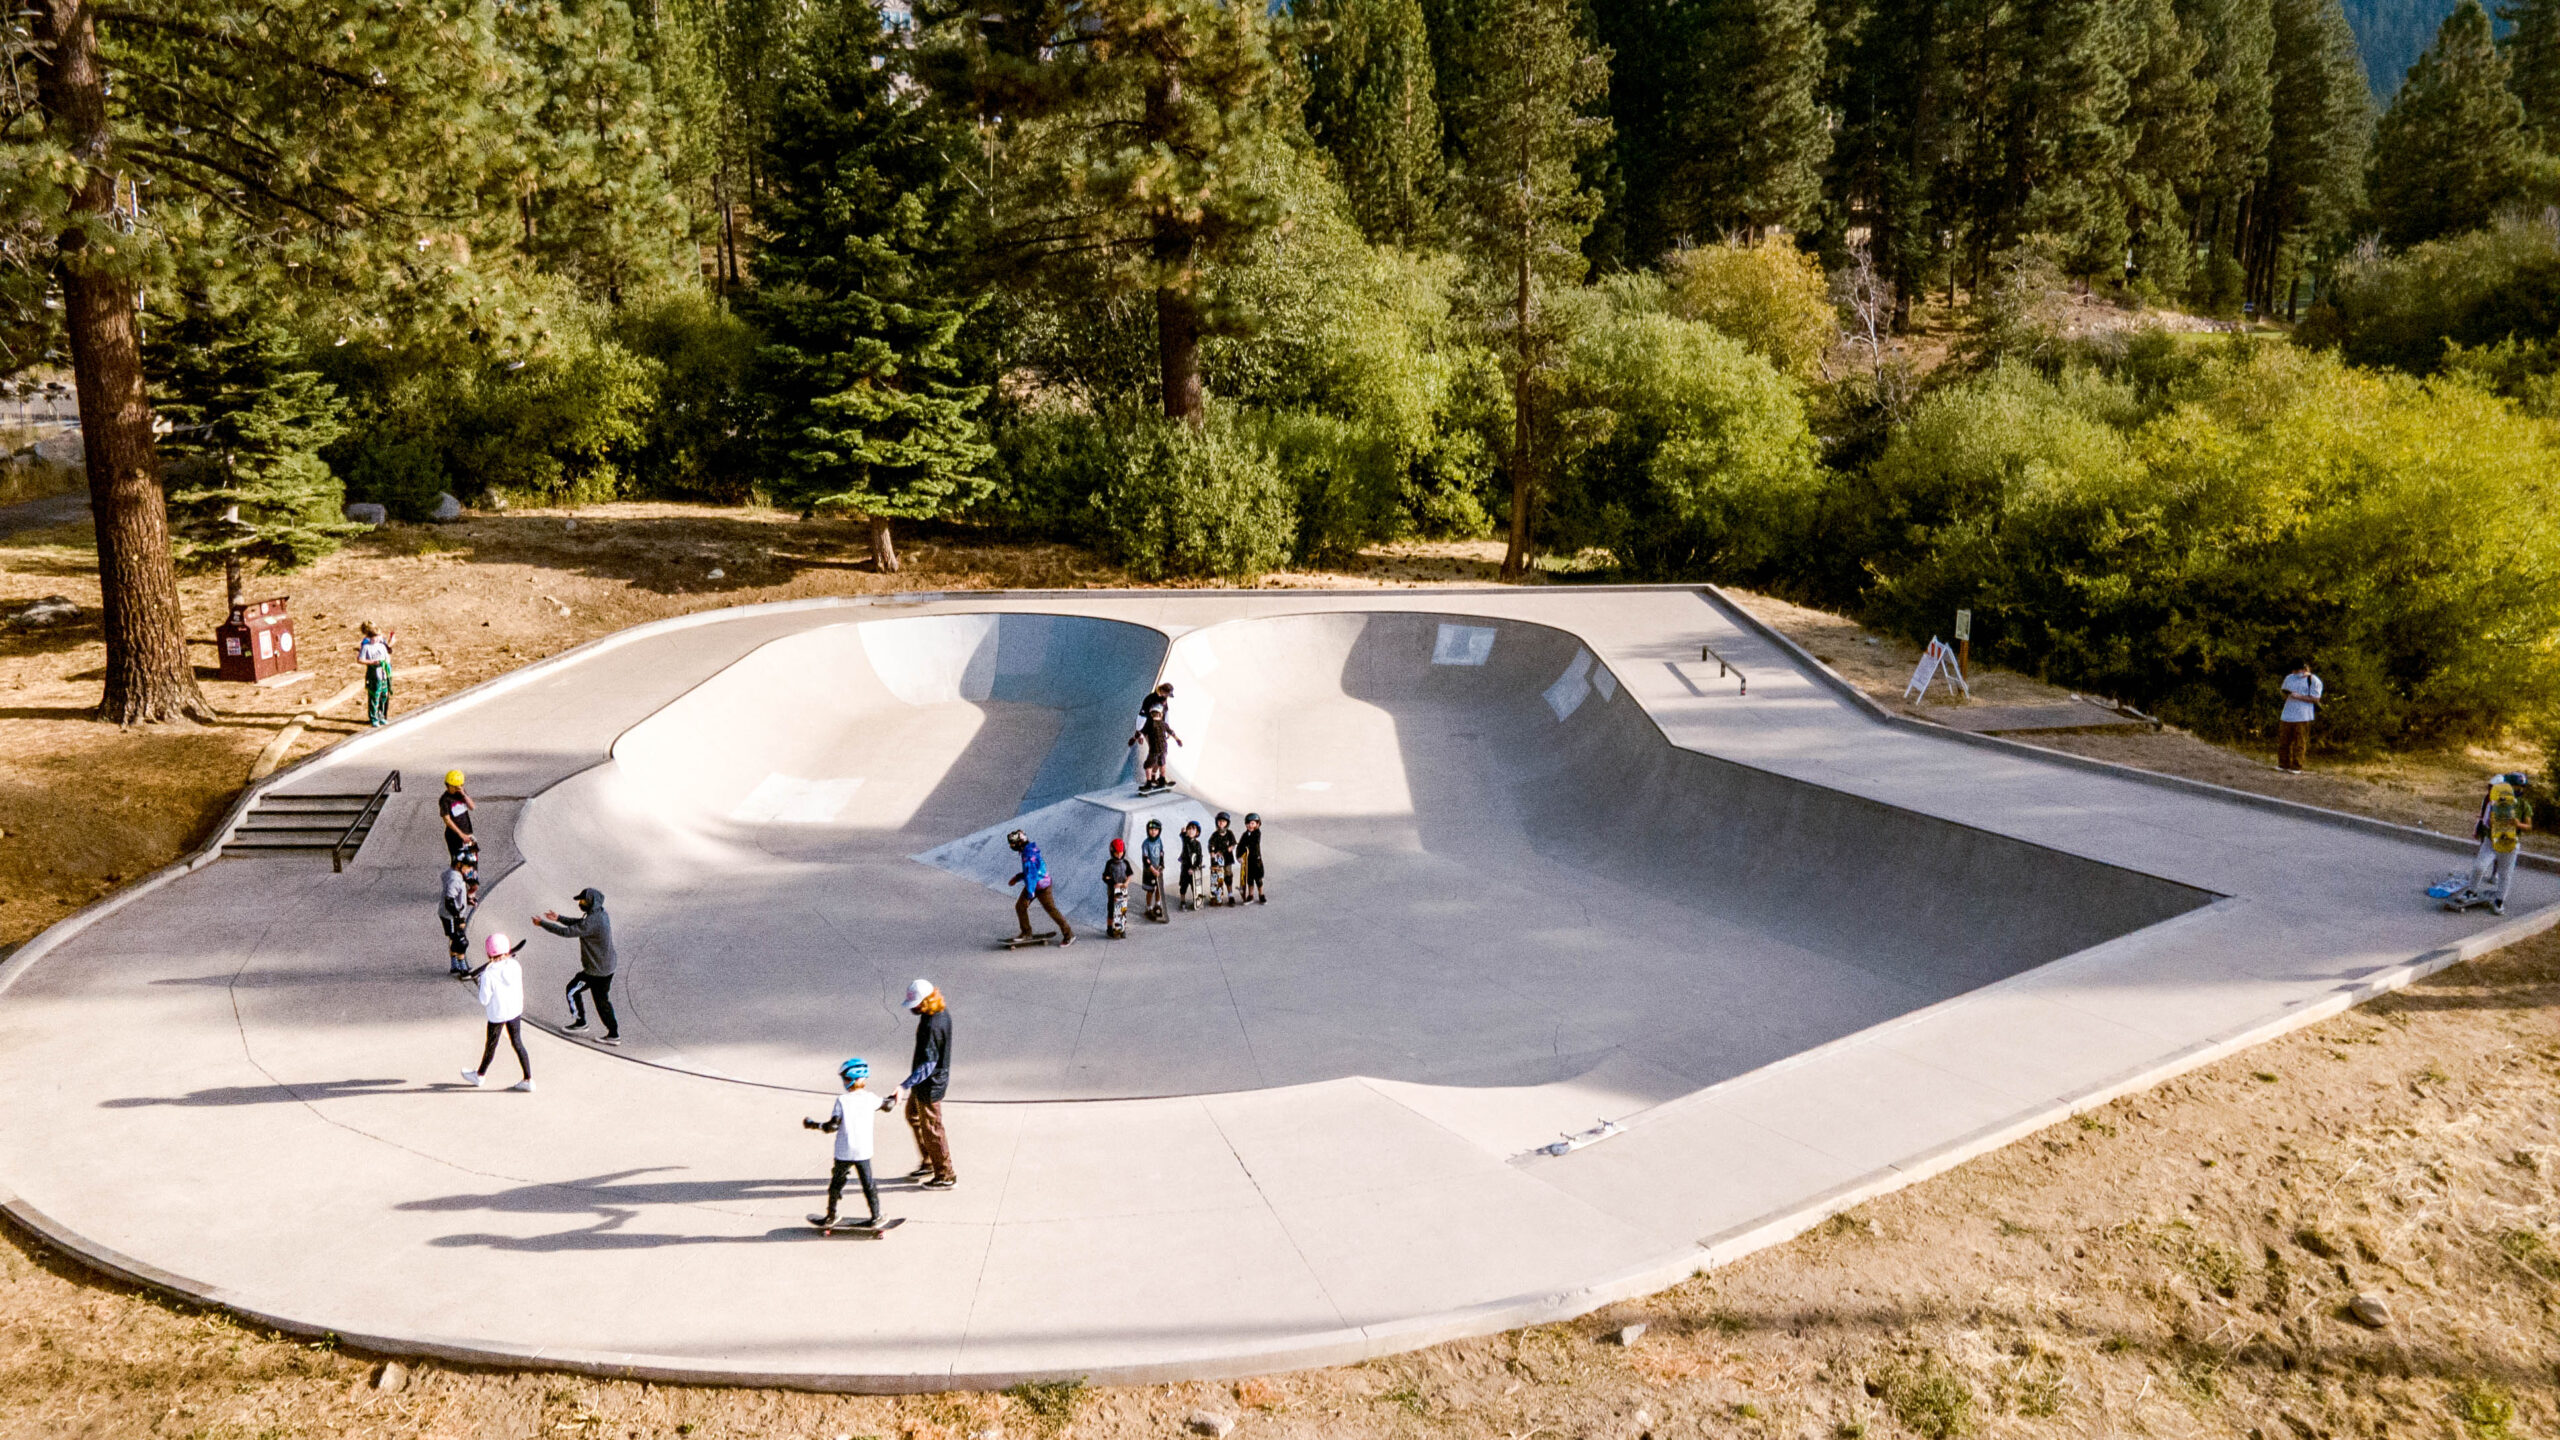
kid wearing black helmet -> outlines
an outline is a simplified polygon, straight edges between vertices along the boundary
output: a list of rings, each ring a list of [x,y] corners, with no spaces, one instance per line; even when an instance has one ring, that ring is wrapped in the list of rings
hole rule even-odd
[[[1170,681],[1159,684],[1142,702],[1139,726],[1127,742],[1133,746],[1144,740],[1146,747],[1138,793],[1143,794],[1170,787],[1165,772],[1168,755],[1167,744],[1182,744],[1180,737],[1173,732],[1169,724],[1169,703],[1175,689]]]
[[[1243,833],[1238,837],[1237,848],[1242,870],[1242,891],[1238,903],[1268,903],[1264,888],[1265,871],[1263,856],[1263,838],[1260,818],[1257,813],[1247,813]]]
[[[1179,864],[1179,892],[1182,909],[1192,912],[1199,907],[1198,882],[1204,859],[1200,827],[1196,821],[1187,821],[1180,833]]]
[[[1009,833],[1008,844],[1022,859],[1023,868],[1009,883],[1023,886],[1023,894],[1016,899],[1019,939],[1027,941],[1034,938],[1029,909],[1035,898],[1057,927],[1058,942],[1062,947],[1075,943],[1074,930],[1056,903],[1051,892],[1051,880],[1039,848],[1021,830]]]
[[[1126,938],[1126,918],[1128,903],[1128,886],[1133,872],[1126,855],[1125,839],[1114,837],[1110,842],[1110,852],[1103,869],[1102,879],[1106,892],[1107,938]]]
[[[833,1162],[824,1213],[808,1216],[810,1223],[825,1231],[837,1228],[840,1202],[849,1174],[858,1175],[869,1218],[854,1223],[861,1228],[878,1229],[883,1225],[879,1194],[872,1166],[874,1151],[874,1124],[877,1114],[891,1107],[895,1100],[883,1097],[875,1106],[870,1095],[863,1095],[869,1071],[868,1061],[856,1056],[843,1062],[837,1070],[846,1095],[837,1098],[831,1116],[824,1121],[803,1118],[804,1128],[834,1134]],[[847,1099],[859,1095],[850,1106]]]
[[[1229,813],[1221,811],[1214,818],[1214,828],[1206,843],[1211,869],[1211,879],[1208,902],[1212,907],[1235,904],[1235,884],[1236,836],[1232,829]]]
[[[444,875],[438,917],[448,939],[450,973],[459,976],[468,970],[468,925],[480,898],[479,880],[475,861],[468,857],[455,857]]]
[[[1169,918],[1166,912],[1164,886],[1164,864],[1165,860],[1161,820],[1149,819],[1141,848],[1140,872],[1147,920],[1165,924]]]

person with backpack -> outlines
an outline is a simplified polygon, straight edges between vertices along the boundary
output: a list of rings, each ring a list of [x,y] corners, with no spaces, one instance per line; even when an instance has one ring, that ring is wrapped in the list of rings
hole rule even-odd
[[[2518,772],[2493,776],[2474,830],[2479,843],[2463,890],[2446,900],[2445,909],[2460,911],[2485,901],[2494,915],[2503,915],[2516,867],[2521,835],[2532,828],[2533,809],[2520,793],[2526,777]]]

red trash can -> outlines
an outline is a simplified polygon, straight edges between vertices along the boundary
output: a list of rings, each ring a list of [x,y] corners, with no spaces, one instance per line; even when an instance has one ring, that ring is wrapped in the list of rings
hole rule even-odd
[[[288,596],[245,602],[233,608],[229,621],[216,627],[220,678],[227,681],[260,682],[298,670],[292,622],[287,610]]]

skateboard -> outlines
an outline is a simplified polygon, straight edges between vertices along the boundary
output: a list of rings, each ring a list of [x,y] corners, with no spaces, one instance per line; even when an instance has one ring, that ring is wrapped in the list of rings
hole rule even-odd
[[[814,1215],[807,1218],[809,1222],[822,1235],[846,1234],[859,1238],[875,1240],[881,1238],[889,1231],[904,1223],[904,1217],[892,1217],[885,1219],[875,1227],[854,1219],[841,1217],[830,1223],[822,1216]]]
[[[2452,898],[2468,887],[2470,880],[2469,874],[2459,872],[2447,876],[2431,884],[2426,892],[2430,898],[2444,900]]]
[[[1030,937],[1012,936],[1003,937],[998,943],[999,948],[1010,950],[1033,947],[1055,943],[1058,935],[1054,932],[1041,932]]]

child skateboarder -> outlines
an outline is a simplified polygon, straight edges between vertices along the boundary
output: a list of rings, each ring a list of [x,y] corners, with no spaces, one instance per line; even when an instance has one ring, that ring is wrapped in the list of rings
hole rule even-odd
[[[449,942],[449,967],[452,974],[459,976],[467,970],[467,926],[480,898],[476,864],[468,859],[455,858],[444,875],[438,917]]]
[[[438,802],[442,833],[450,858],[459,861],[467,856],[476,864],[477,848],[473,828],[474,803],[464,790],[466,775],[461,769],[448,771],[445,780],[445,789]]]
[[[1179,872],[1179,892],[1181,907],[1186,911],[1195,911],[1199,906],[1198,884],[1203,862],[1203,850],[1200,827],[1196,821],[1188,821],[1180,833]]]
[[[484,1051],[477,1068],[461,1072],[465,1082],[474,1087],[481,1086],[494,1058],[502,1030],[511,1044],[523,1075],[512,1091],[531,1092],[536,1088],[530,1072],[529,1056],[521,1037],[521,1019],[524,1007],[522,970],[515,957],[526,942],[512,941],[502,932],[490,934],[485,943],[486,960],[479,968],[462,972],[457,978],[475,981],[477,998],[483,1008],[486,1024]]]
[[[2473,864],[2460,889],[2444,898],[2444,909],[2460,912],[2486,902],[2494,915],[2503,915],[2519,853],[2521,832],[2531,828],[2531,808],[2518,794],[2515,775],[2494,776],[2476,828],[2480,843]]]
[[[825,1232],[839,1228],[839,1205],[849,1174],[858,1175],[868,1217],[847,1227],[881,1232],[884,1228],[877,1183],[872,1169],[876,1115],[892,1107],[895,1098],[883,1098],[875,1105],[865,1090],[869,1068],[867,1061],[857,1056],[844,1061],[837,1069],[845,1094],[836,1099],[831,1116],[826,1120],[803,1119],[804,1128],[834,1134],[833,1161],[824,1213],[808,1216],[810,1223]]]
[[[1146,919],[1156,923],[1169,923],[1165,905],[1164,864],[1165,860],[1161,820],[1151,819],[1147,822],[1145,838],[1142,842],[1140,868]]]
[[[1125,841],[1115,836],[1110,843],[1110,852],[1104,867],[1102,878],[1106,892],[1107,938],[1119,939],[1126,938],[1126,919],[1128,904],[1128,888],[1133,871],[1127,859]]]
[[[568,982],[564,995],[572,1018],[565,1030],[574,1033],[588,1029],[584,1000],[591,997],[606,1032],[598,1038],[603,1045],[619,1046],[618,1019],[609,995],[618,963],[610,918],[604,908],[602,894],[592,887],[580,890],[575,898],[582,914],[575,920],[563,920],[556,910],[533,917],[533,922],[550,933],[579,939],[581,968]]]
[[[1208,904],[1213,907],[1235,904],[1236,875],[1235,870],[1237,836],[1230,827],[1231,823],[1229,813],[1221,811],[1214,818],[1214,829],[1206,841],[1211,870]]]
[[[368,724],[376,728],[387,724],[392,694],[392,649],[396,642],[396,630],[387,636],[370,620],[360,625],[361,638],[355,652],[364,669],[364,683],[368,709]]]
[[[1263,856],[1261,823],[1258,813],[1248,813],[1237,847],[1242,870],[1242,891],[1238,903],[1267,904],[1267,896],[1264,892],[1265,870]]]
[[[1017,897],[1016,907],[1019,932],[1014,944],[1036,940],[1030,919],[1030,908],[1035,898],[1057,927],[1058,943],[1061,947],[1074,944],[1075,932],[1051,895],[1051,880],[1038,847],[1019,829],[1008,834],[1008,845],[1021,857],[1023,868],[1009,883],[1023,886],[1023,894]]]
[[[1169,703],[1175,689],[1170,681],[1159,684],[1142,702],[1139,726],[1127,743],[1134,746],[1143,740],[1147,746],[1142,765],[1142,778],[1137,791],[1142,795],[1170,787],[1165,772],[1168,755],[1167,745],[1183,743],[1169,725]]]

